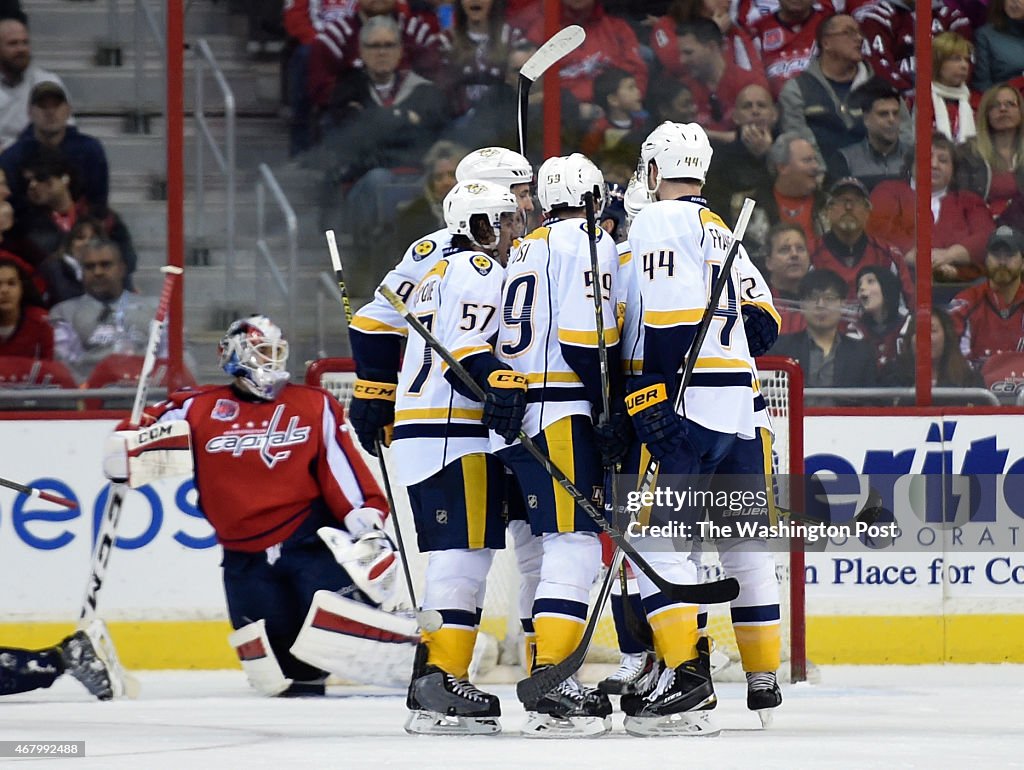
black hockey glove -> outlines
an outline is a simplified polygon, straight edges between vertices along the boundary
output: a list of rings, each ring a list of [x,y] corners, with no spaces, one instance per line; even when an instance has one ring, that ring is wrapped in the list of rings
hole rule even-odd
[[[628,392],[625,402],[627,411],[631,418],[638,439],[647,446],[652,456],[659,462],[670,456],[680,447],[689,443],[683,428],[683,418],[678,415],[668,400],[666,387],[662,379],[653,375],[644,375],[634,378],[627,384]]]
[[[527,382],[525,376],[506,367],[493,370],[488,376],[484,389],[486,395],[481,423],[503,438],[506,444],[511,444],[517,437],[521,428],[526,407],[526,398]]]
[[[632,422],[625,410],[625,405],[621,401],[616,404],[612,404],[610,417],[602,423],[595,420],[594,430],[596,443],[602,458],[602,465],[607,468],[612,468],[620,464],[625,458],[635,437]]]
[[[357,379],[348,410],[348,417],[355,431],[360,444],[371,455],[376,455],[375,443],[384,430],[383,442],[386,447],[390,442],[390,429],[394,422],[397,385],[397,373],[373,370],[365,373],[370,379]],[[393,377],[395,381],[387,381]]]
[[[779,326],[774,318],[765,310],[755,305],[743,304],[741,310],[746,337],[750,354],[755,357],[765,355],[775,343],[779,335]]]

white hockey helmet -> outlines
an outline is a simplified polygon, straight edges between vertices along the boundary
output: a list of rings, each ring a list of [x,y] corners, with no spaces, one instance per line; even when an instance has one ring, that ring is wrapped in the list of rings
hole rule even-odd
[[[568,156],[552,157],[545,161],[541,166],[538,173],[538,195],[543,212],[548,212],[560,207],[578,208],[584,206],[584,194],[596,190],[595,210],[600,211],[606,198],[605,184],[603,174],[597,166],[582,154],[574,153]]]
[[[253,315],[233,322],[228,328],[219,345],[220,363],[225,372],[237,379],[239,385],[258,398],[269,401],[275,399],[288,381],[290,376],[286,368],[289,348],[281,329],[264,315]]]
[[[485,216],[496,238],[501,225],[501,215],[507,213],[515,213],[519,207],[516,197],[502,184],[481,179],[473,179],[457,183],[445,197],[443,204],[443,212],[447,228],[451,234],[468,236],[474,243],[479,243],[472,231],[472,218],[477,215]]]
[[[642,145],[641,152],[643,180],[646,186],[650,164],[654,160],[658,166],[655,186],[647,189],[649,193],[655,193],[662,179],[695,179],[704,183],[713,153],[707,134],[698,123],[683,124],[666,121],[653,130]]]
[[[528,160],[520,153],[501,147],[487,147],[470,152],[459,163],[456,169],[456,181],[461,182],[471,180],[484,180],[500,184],[509,189],[514,185],[531,183],[533,176],[533,170]]]

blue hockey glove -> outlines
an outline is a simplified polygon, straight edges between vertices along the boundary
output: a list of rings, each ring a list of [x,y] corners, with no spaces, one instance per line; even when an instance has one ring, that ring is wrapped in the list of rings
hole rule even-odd
[[[394,421],[397,386],[395,382],[380,381],[389,376],[385,371],[372,373],[385,376],[374,379],[357,379],[348,410],[348,417],[363,448],[372,455],[376,455],[375,443],[384,430],[383,442],[386,447],[390,442],[390,429]]]
[[[494,370],[489,374],[484,388],[486,396],[483,410],[482,423],[503,438],[506,444],[511,444],[517,437],[521,428],[526,407],[526,398],[527,382],[525,376],[508,368],[500,368]]]
[[[594,430],[596,443],[602,458],[602,465],[607,468],[615,467],[621,463],[625,458],[635,437],[632,422],[629,416],[625,411],[624,404],[620,402],[617,406],[613,404],[609,418],[603,422],[595,421]]]
[[[668,401],[667,390],[663,379],[650,375],[642,375],[631,380],[627,386],[629,391],[625,403],[638,439],[647,446],[652,456],[660,462],[672,454],[681,446],[689,443],[683,428],[683,418],[676,413],[672,404]]]
[[[765,310],[755,305],[743,304],[741,310],[746,337],[751,355],[755,357],[765,355],[775,343],[779,335],[779,327],[775,319]]]

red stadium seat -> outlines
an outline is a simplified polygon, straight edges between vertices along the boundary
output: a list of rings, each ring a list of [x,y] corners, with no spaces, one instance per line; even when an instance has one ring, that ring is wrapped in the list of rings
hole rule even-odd
[[[76,398],[62,399],[57,401],[32,398],[32,391],[52,389],[75,390],[78,386],[73,376],[62,362],[21,357],[0,356],[0,389],[17,389],[24,392],[18,402],[3,402],[0,406],[6,409],[78,409],[80,405]]]
[[[95,367],[82,387],[87,388],[122,387],[134,388],[137,384],[144,360],[144,356],[117,354],[113,354],[101,360]],[[168,383],[167,379],[169,368],[167,359],[157,359],[149,383],[149,387],[167,387],[171,390],[186,386],[194,386],[196,382],[192,374],[185,368],[179,382]],[[115,408],[131,408],[132,399],[121,397],[111,399],[86,399],[86,409]]]
[[[986,386],[1002,399],[1007,400],[1012,398],[1024,388],[1024,353],[1011,351],[994,353],[983,364],[981,372]]]

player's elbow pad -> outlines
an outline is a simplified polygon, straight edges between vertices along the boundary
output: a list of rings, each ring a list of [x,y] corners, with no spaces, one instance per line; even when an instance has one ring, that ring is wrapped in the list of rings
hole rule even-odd
[[[779,335],[779,326],[775,318],[761,307],[750,304],[744,304],[741,309],[746,337],[750,354],[754,357],[765,355],[775,343]]]

